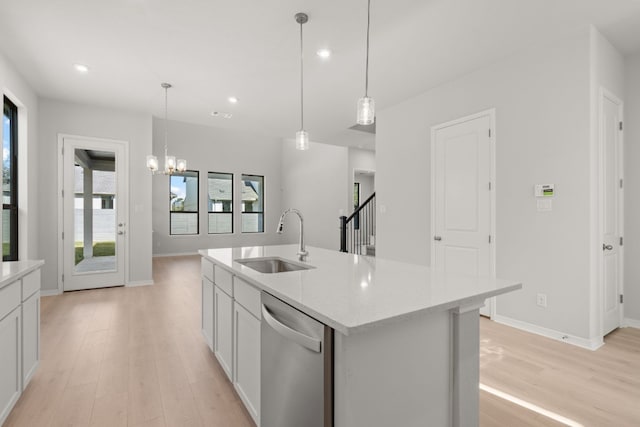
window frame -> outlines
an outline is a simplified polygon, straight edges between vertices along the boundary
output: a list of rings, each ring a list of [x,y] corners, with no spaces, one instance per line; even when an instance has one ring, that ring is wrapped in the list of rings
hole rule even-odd
[[[198,236],[200,233],[200,212],[200,193],[199,170],[187,170],[183,173],[176,172],[169,176],[169,197],[171,194],[171,181],[173,177],[188,177],[195,178],[197,187],[196,189],[197,203],[195,204],[196,208],[196,211],[171,211],[171,196],[169,200],[169,236]],[[173,213],[178,213],[195,214],[197,219],[196,226],[196,233],[182,233],[178,234],[172,233],[172,221]],[[195,173],[195,177],[189,176],[185,174],[192,174]]]
[[[9,204],[3,203],[3,211],[7,210],[10,212],[9,219],[9,254],[5,257],[3,249],[3,261],[17,261],[18,259],[18,200],[18,108],[7,96],[3,96],[3,119],[6,114],[10,120],[10,134],[9,141],[11,154],[10,155],[10,184],[11,200]],[[3,246],[5,237],[3,235]],[[3,136],[3,146],[4,144],[4,134]]]
[[[234,214],[235,212],[234,206],[235,200],[235,173],[207,171],[207,206],[210,199],[209,194],[209,174],[225,175],[229,175],[231,178],[231,212],[220,212],[210,211],[208,205],[207,208],[207,234],[212,235],[223,235],[234,234],[235,228]],[[231,216],[231,232],[210,232],[210,214],[222,214]]]
[[[262,179],[262,210],[260,211],[244,212],[244,203],[242,199],[242,192],[241,195],[241,225],[241,233],[250,234],[264,233],[265,208],[266,194],[265,176],[263,175],[242,173],[241,176],[242,185],[244,186],[245,177],[257,177]],[[242,221],[244,213],[251,214],[262,214],[262,231],[244,231],[243,226],[243,221]]]

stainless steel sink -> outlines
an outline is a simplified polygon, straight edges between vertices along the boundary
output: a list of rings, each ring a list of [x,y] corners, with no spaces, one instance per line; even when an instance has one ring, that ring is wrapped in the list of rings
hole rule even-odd
[[[262,273],[276,273],[306,270],[311,269],[315,267],[301,263],[295,262],[277,257],[266,257],[260,258],[237,259],[236,262]]]

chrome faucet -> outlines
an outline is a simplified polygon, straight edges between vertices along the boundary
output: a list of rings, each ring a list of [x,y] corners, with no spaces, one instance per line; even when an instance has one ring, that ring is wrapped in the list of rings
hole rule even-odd
[[[297,254],[300,261],[304,261],[309,253],[305,250],[304,237],[304,222],[303,217],[300,211],[293,208],[289,208],[283,212],[280,218],[277,228],[277,233],[282,235],[284,224],[284,220],[287,215],[292,212],[298,216],[300,223],[299,249]]]

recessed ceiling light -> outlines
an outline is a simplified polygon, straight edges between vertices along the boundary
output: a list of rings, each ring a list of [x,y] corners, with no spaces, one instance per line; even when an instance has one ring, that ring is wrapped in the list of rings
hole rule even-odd
[[[211,111],[211,116],[216,117],[221,117],[225,119],[228,119],[232,117],[232,113],[228,112],[224,112],[214,111],[212,113]]]
[[[233,96],[232,96],[228,98],[228,101],[233,104],[239,103],[237,102],[239,101],[237,97]]]
[[[329,58],[331,55],[331,50],[326,48],[321,48],[323,49],[320,49],[316,52],[319,57],[325,59]]]
[[[89,67],[86,65],[78,63],[74,64],[74,66],[75,70],[81,73],[88,73],[89,71]]]
[[[212,113],[211,111],[211,116],[216,117],[220,115],[221,114],[217,111],[213,111]]]
[[[232,117],[232,113],[223,113],[223,118],[228,119],[230,119]]]

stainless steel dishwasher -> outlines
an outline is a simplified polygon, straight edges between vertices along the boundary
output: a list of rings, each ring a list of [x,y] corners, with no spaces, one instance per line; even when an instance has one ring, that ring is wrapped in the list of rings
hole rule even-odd
[[[261,357],[261,427],[333,427],[333,330],[327,326],[265,292],[262,292]]]

